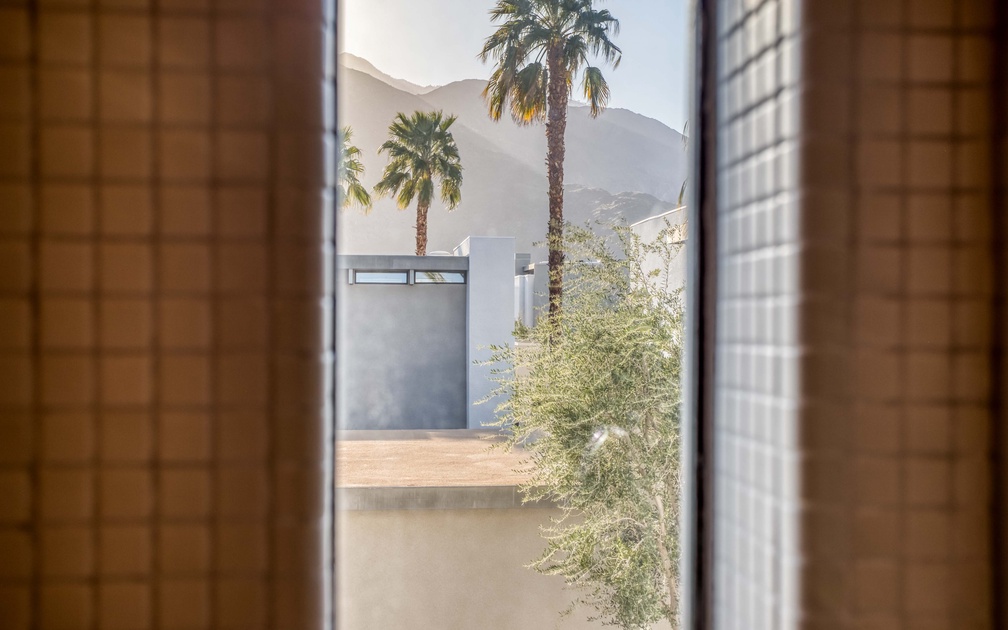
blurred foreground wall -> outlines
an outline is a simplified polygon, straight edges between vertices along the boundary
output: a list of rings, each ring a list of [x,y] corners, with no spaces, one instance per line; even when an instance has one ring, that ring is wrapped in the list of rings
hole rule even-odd
[[[327,483],[328,315],[323,311],[327,192],[327,129],[322,107],[331,69],[323,66],[334,17],[322,13],[322,3],[296,0],[115,0],[96,2],[2,0],[0,12],[0,628],[320,629],[325,624],[325,490]]]
[[[1005,41],[996,29],[997,3],[991,0],[869,1],[731,0],[711,4],[716,14],[716,177],[711,182],[717,227],[714,452],[714,625],[718,628],[991,628],[996,612],[995,577],[1001,570],[992,545],[1000,538],[991,493],[996,477],[991,439],[999,433],[998,350],[1002,327],[1003,235],[995,233],[1005,209],[994,193],[1004,187],[1005,172],[997,170],[1003,130]]]

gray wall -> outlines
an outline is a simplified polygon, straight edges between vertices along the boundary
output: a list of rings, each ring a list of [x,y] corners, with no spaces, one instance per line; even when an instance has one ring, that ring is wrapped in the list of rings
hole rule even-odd
[[[340,629],[423,628],[510,630],[588,630],[604,626],[586,621],[591,611],[580,606],[568,618],[559,615],[576,596],[558,576],[543,576],[523,566],[541,555],[544,545],[538,528],[561,513],[554,508],[522,508],[504,509],[398,509],[342,511],[338,517],[336,609]],[[654,630],[667,630],[668,624],[658,624]]]
[[[503,401],[498,397],[487,399],[497,388],[492,371],[503,366],[487,363],[494,353],[489,347],[513,344],[514,304],[515,239],[511,237],[490,237],[474,236],[468,238],[455,249],[456,255],[468,257],[470,274],[468,305],[468,350],[467,361],[469,378],[468,387],[468,428],[475,429],[493,424],[496,419],[496,407]]]
[[[466,270],[468,260],[458,257],[345,256],[339,258],[337,283],[339,292],[338,331],[338,426],[342,429],[439,429],[466,428],[467,402],[466,285],[349,285],[347,268],[375,269]]]
[[[517,273],[514,280],[515,312],[514,319],[530,327],[534,327],[541,317],[548,313],[548,290],[549,270],[547,261],[541,261],[527,266],[532,268],[531,273]]]

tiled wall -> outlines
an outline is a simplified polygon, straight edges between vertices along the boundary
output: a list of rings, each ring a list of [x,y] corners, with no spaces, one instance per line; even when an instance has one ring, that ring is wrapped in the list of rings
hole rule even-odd
[[[799,412],[797,401],[799,350],[797,325],[799,278],[796,273],[799,251],[799,72],[798,3],[794,0],[769,0],[761,3],[717,2],[717,198],[718,269],[715,375],[714,480],[714,620],[717,627],[756,630],[782,627],[783,615],[796,604],[785,600],[798,541],[782,536],[794,505],[794,459]]]
[[[736,0],[718,3],[718,336],[715,447],[715,620],[718,628],[990,628],[990,444],[992,293],[991,234],[993,1],[912,0]]]
[[[331,256],[328,193],[331,124],[323,116],[333,18],[318,1],[287,0],[0,0],[0,629],[295,629],[322,627],[325,619],[326,457],[330,359],[323,258]]]
[[[856,429],[852,437],[854,494],[852,599],[856,616],[863,624],[900,621],[904,627],[991,628],[990,469],[992,286],[991,228],[992,82],[994,1],[970,2],[875,3],[855,8],[853,136],[855,197],[849,245],[856,296],[847,319],[853,329]]]

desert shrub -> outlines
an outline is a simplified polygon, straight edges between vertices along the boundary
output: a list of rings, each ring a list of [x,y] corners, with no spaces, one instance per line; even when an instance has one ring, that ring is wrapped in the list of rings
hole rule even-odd
[[[529,565],[541,573],[562,575],[578,595],[568,612],[579,602],[595,610],[594,617],[624,628],[645,628],[664,618],[676,626],[679,507],[680,375],[683,328],[679,289],[669,285],[676,248],[671,225],[653,242],[642,242],[627,226],[618,226],[606,239],[586,229],[568,229],[566,283],[562,315],[555,320],[544,320],[528,333],[534,343],[495,349],[499,387],[499,422],[507,437],[506,447],[524,445],[531,479],[522,488],[526,501],[549,499],[559,504],[562,514],[541,529],[546,542],[544,554]]]

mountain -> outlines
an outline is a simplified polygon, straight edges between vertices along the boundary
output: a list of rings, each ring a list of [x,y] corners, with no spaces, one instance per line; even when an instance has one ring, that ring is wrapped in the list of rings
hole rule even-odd
[[[339,54],[339,64],[343,67],[363,72],[380,80],[385,83],[402,91],[415,95],[424,94],[436,88],[438,86],[421,86],[402,79],[395,78],[379,70],[372,64],[368,61],[350,53],[344,52]]]
[[[678,205],[660,200],[646,193],[623,192],[615,195],[602,189],[567,185],[565,189],[565,204],[571,202],[573,213],[572,219],[575,223],[598,222],[606,223],[616,219],[623,219],[629,224],[673,210]]]
[[[352,126],[366,171],[361,181],[370,188],[380,179],[386,160],[375,151],[387,139],[387,128],[397,112],[438,109],[459,116],[452,130],[460,151],[464,172],[461,206],[450,213],[436,200],[429,213],[429,251],[449,250],[470,235],[515,236],[517,250],[529,252],[538,260],[546,250],[534,244],[544,240],[548,214],[545,128],[541,125],[519,127],[508,118],[495,123],[487,115],[481,93],[486,82],[473,80],[455,82],[418,95],[389,84],[379,71],[369,72],[342,65],[339,77],[339,124]],[[629,223],[673,209],[687,169],[681,135],[659,122],[626,110],[613,109],[592,120],[585,106],[574,105],[570,108],[566,138],[565,219],[576,223],[624,217]],[[340,213],[340,246],[343,253],[412,253],[415,245],[415,206],[399,212],[393,199],[380,199],[367,217],[354,207]]]
[[[659,122],[623,109],[607,109],[597,118],[591,119],[588,106],[574,106],[569,108],[566,136],[565,183],[605,189],[613,193],[628,192],[644,192],[671,202],[676,201],[686,172],[686,154],[683,147],[681,134]],[[423,95],[423,99],[435,107],[458,115],[459,121],[484,136],[521,161],[543,171],[546,151],[545,127],[541,125],[519,127],[508,117],[495,122],[487,115],[482,93],[486,81],[466,80],[449,84]]]

